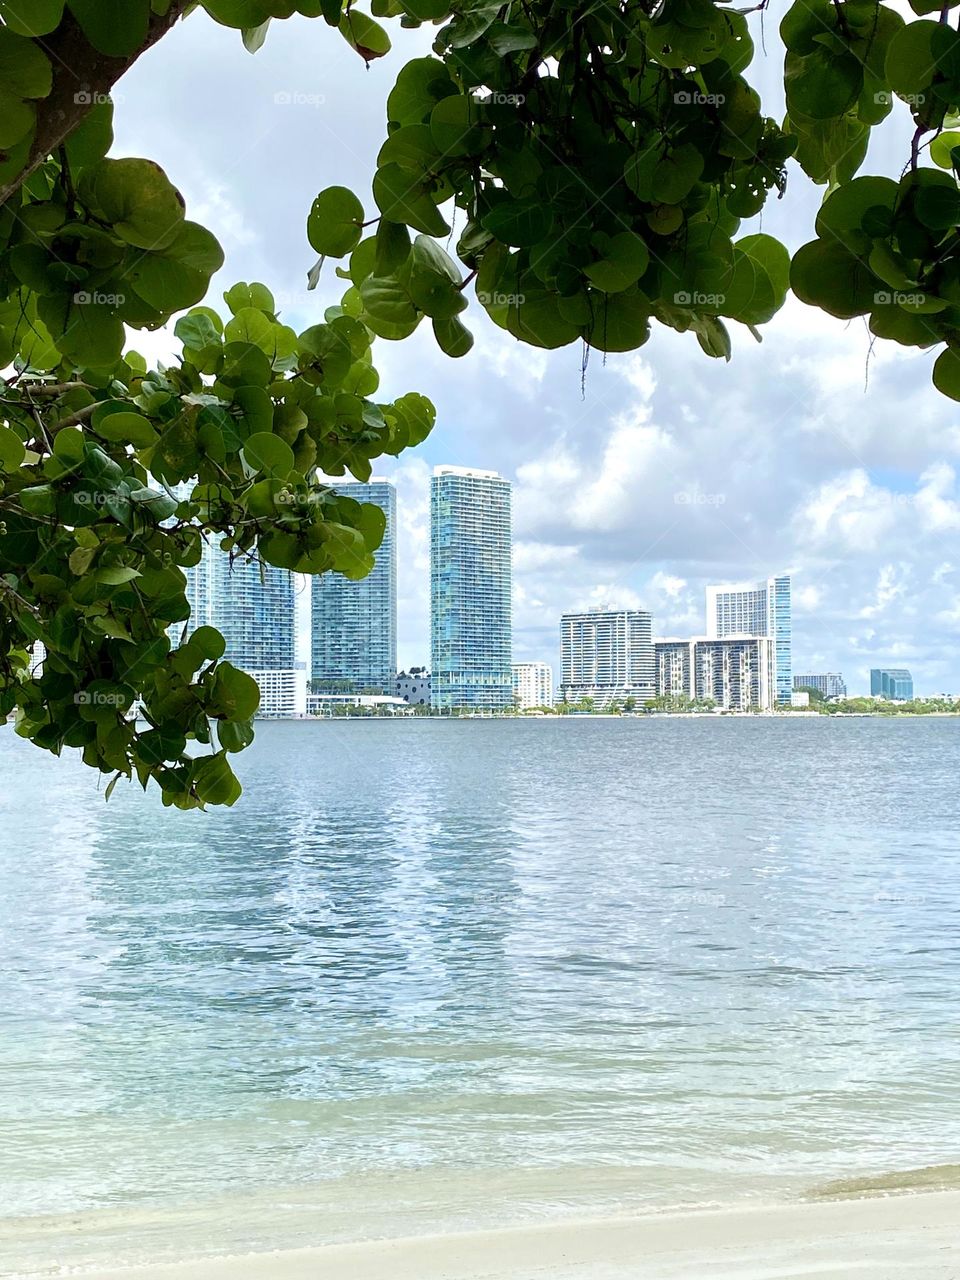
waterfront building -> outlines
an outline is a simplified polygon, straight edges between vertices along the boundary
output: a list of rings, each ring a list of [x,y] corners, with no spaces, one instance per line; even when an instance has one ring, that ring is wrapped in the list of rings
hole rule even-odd
[[[187,593],[191,611],[186,634],[203,625],[211,625],[221,632],[226,643],[225,658],[245,671],[295,669],[295,603],[293,575],[289,571],[241,556],[231,563],[230,556],[208,543],[197,565],[187,570],[188,584]]]
[[[431,674],[425,667],[413,667],[407,672],[401,672],[397,675],[395,685],[395,695],[409,705],[431,706]]]
[[[431,480],[431,631],[432,701],[435,708],[504,711],[512,707],[511,487],[498,473],[452,466],[436,467]]]
[[[773,641],[768,637],[733,635],[722,638],[694,637],[687,639],[666,638],[655,640],[656,695],[663,698],[688,698],[693,701],[713,701],[720,709],[738,711],[769,710],[773,704],[773,686],[771,680]]]
[[[547,663],[540,661],[514,663],[512,666],[514,704],[520,709],[525,709],[552,706],[554,701],[553,680],[553,670]]]
[[[712,699],[722,709],[735,711],[768,710],[775,701],[780,701],[770,675],[775,670],[773,656],[776,644],[772,637],[747,635],[731,635],[720,639],[707,637],[695,640],[693,658],[694,697],[698,700]],[[788,695],[786,705],[790,705],[792,691]]]
[[[654,641],[655,682],[655,696],[666,698],[693,698],[693,647],[695,642],[691,639],[662,638]]]
[[[772,641],[769,651],[770,668],[768,677],[775,701],[779,704],[790,706],[793,688],[792,661],[791,579],[788,575],[779,575],[757,583],[715,585],[706,587],[707,639],[716,639],[735,636],[766,637]]]
[[[589,697],[599,709],[632,697],[641,704],[653,697],[655,690],[654,655],[651,614],[644,610],[614,610],[600,607],[586,612],[564,614],[561,619],[561,695],[564,701],[576,702]]]
[[[846,685],[841,674],[829,672],[797,675],[793,676],[793,690],[812,689],[818,691],[824,698],[844,698],[848,695]]]
[[[187,568],[187,595],[192,615],[186,624],[175,624],[170,630],[172,644],[179,644],[181,637],[204,625],[214,626],[223,635],[226,645],[224,658],[256,679],[261,688],[260,716],[300,715],[305,711],[305,671],[296,664],[294,577],[289,571],[240,556],[231,563],[230,557],[208,542],[197,565]]]
[[[914,698],[913,678],[909,670],[900,668],[875,668],[870,671],[871,687],[871,696],[893,701],[908,701]]]
[[[311,681],[313,688],[392,695],[396,676],[397,601],[396,520],[396,488],[388,481],[376,478],[367,483],[349,482],[331,484],[336,493],[359,502],[376,504],[384,511],[386,522],[383,540],[375,555],[374,569],[365,577],[356,581],[336,572],[327,572],[312,579],[311,618]]]

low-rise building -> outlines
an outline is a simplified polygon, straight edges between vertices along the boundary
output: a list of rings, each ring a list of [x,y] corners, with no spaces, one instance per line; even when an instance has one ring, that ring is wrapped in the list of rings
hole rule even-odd
[[[432,683],[430,671],[423,667],[413,667],[408,671],[404,671],[397,674],[395,684],[395,696],[411,706],[431,706],[431,689]]]
[[[549,706],[553,705],[554,700],[552,668],[547,663],[539,661],[512,663],[513,694],[515,705],[522,710]]]
[[[307,709],[307,686],[305,669],[301,668],[252,669],[247,672],[259,685],[261,692],[261,700],[257,718],[280,718],[305,716]]]
[[[833,672],[825,673],[810,673],[793,676],[793,690],[814,689],[826,698],[844,698],[848,695],[846,685],[841,674]]]
[[[871,683],[871,696],[893,701],[908,701],[913,699],[914,695],[913,679],[910,670],[899,668],[875,668],[870,671]]]

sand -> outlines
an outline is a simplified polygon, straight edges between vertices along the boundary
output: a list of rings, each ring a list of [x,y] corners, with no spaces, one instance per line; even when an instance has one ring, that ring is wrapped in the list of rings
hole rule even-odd
[[[606,1280],[835,1280],[960,1280],[960,1191],[561,1223],[472,1233],[332,1246],[165,1265],[82,1272],[85,1280]]]

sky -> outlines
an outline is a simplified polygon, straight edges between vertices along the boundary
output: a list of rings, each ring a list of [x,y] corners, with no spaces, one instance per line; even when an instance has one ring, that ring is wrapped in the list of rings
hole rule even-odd
[[[463,317],[477,340],[467,357],[454,361],[439,351],[427,324],[405,342],[374,344],[383,401],[415,389],[437,405],[438,425],[424,445],[374,468],[397,484],[399,563],[398,665],[429,665],[429,474],[439,462],[497,470],[514,484],[514,660],[543,659],[558,669],[560,613],[603,604],[649,609],[657,636],[703,633],[705,585],[793,574],[794,671],[842,671],[851,693],[868,692],[871,665],[908,666],[919,693],[960,692],[960,487],[960,407],[935,392],[929,376],[936,353],[871,342],[863,320],[840,322],[791,298],[757,343],[745,328],[730,322],[734,351],[730,364],[705,357],[695,338],[655,325],[650,341],[637,353],[590,357],[583,389],[579,345],[548,353],[521,344],[489,322],[475,299]],[[316,293],[306,292],[306,276],[316,257],[306,241],[305,219],[317,191],[338,183],[353,188],[375,216],[370,184],[385,131],[385,98],[405,60],[429,51],[432,28],[407,33],[391,22],[394,50],[369,68],[322,20],[274,21],[261,51],[250,56],[237,33],[215,24],[200,9],[150,50],[116,87],[114,154],[157,159],[186,198],[187,214],[216,233],[227,257],[207,300],[212,306],[235,280],[261,280],[273,290],[284,320],[298,330],[315,323],[344,290],[328,262]],[[772,200],[740,233],[764,229],[794,249],[811,238],[821,194],[791,161],[786,201]],[[773,23],[766,22],[763,54],[757,13],[750,20],[759,52],[747,78],[761,90],[767,114],[782,115],[782,52]],[[901,103],[877,136],[862,172],[899,174],[909,154],[909,116]],[[179,345],[163,331],[134,335],[133,345],[149,357],[170,358]]]

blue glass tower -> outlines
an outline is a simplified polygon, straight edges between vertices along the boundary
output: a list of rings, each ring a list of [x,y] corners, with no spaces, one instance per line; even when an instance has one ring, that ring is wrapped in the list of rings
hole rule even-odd
[[[212,625],[222,633],[226,642],[225,658],[246,671],[287,670],[295,667],[295,603],[293,575],[287,570],[241,558],[231,564],[229,556],[207,543],[200,562],[188,571],[188,599],[191,606],[190,631],[202,625]]]
[[[507,710],[512,704],[511,484],[496,473],[449,466],[436,467],[431,482],[431,616],[432,704],[440,709]]]
[[[356,501],[376,504],[384,511],[387,521],[383,540],[375,556],[375,568],[363,579],[351,580],[338,573],[326,573],[312,580],[311,636],[312,678],[315,687],[338,688],[347,692],[393,694],[396,674],[397,599],[396,524],[396,490],[389,481],[374,479],[368,483],[352,482],[333,485],[335,491]]]
[[[792,671],[792,634],[791,579],[787,574],[768,580],[768,634],[773,642],[774,681],[775,699],[778,704],[790,706],[793,688]]]
[[[914,696],[913,680],[910,671],[906,669],[885,668],[871,669],[871,695],[892,701],[912,700]]]

